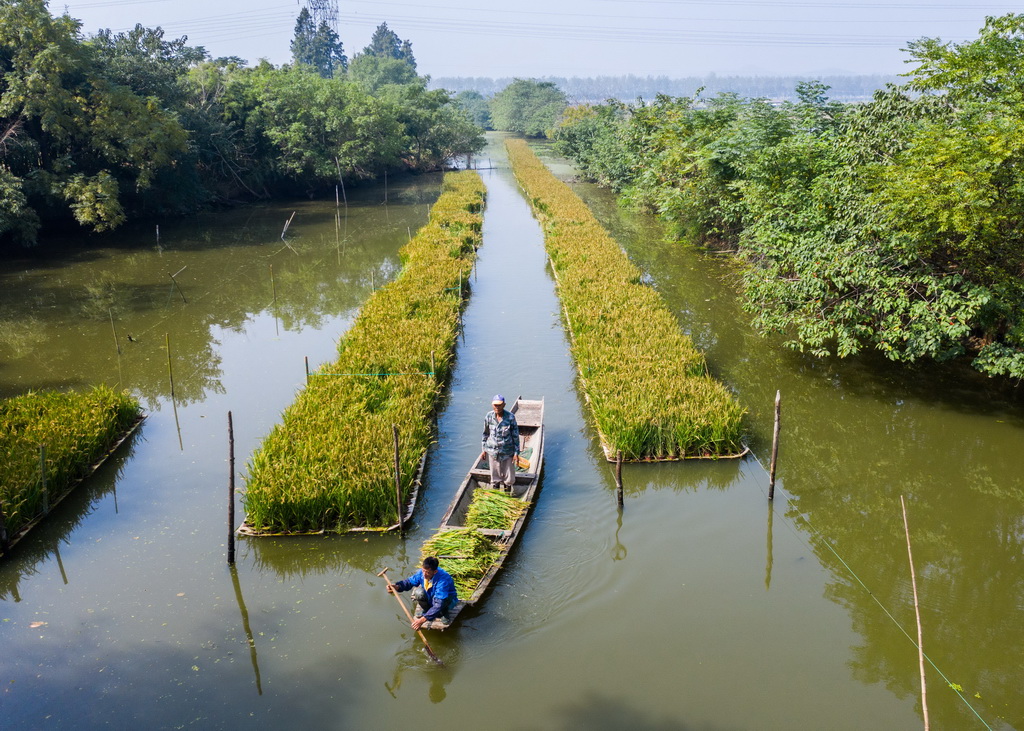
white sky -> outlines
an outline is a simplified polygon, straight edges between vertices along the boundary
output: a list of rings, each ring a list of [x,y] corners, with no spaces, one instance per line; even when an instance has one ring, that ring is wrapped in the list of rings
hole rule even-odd
[[[907,41],[927,36],[958,42],[974,38],[988,16],[1024,11],[1024,5],[1006,0],[593,0],[516,0],[512,2],[470,0],[338,0],[340,37],[349,58],[367,44],[374,28],[382,22],[411,43],[421,73],[433,76],[537,77],[541,76],[658,75],[677,77],[715,73],[752,75],[850,73],[901,73],[907,70],[903,49]],[[51,13],[64,12],[83,21],[83,32],[89,34],[101,28],[123,31],[137,24],[162,27],[170,39],[186,34],[191,45],[203,45],[212,56],[238,55],[252,63],[263,57],[276,64],[290,62],[289,45],[302,0],[88,0],[61,3],[51,0]]]

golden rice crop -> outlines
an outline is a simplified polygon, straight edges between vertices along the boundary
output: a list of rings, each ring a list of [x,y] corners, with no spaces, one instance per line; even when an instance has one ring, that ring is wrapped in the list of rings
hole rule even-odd
[[[704,356],[682,332],[660,295],[641,281],[641,274],[577,195],[549,171],[522,140],[509,139],[506,145],[514,172],[544,229],[545,245],[554,270],[581,382],[606,450],[610,455],[621,449],[625,459],[657,459],[731,454],[741,450],[743,409],[724,385],[708,376]]]
[[[480,236],[484,188],[477,172],[447,173],[440,196],[432,208],[428,222],[401,251],[403,269],[400,275],[368,298],[355,322],[339,343],[339,359],[319,369],[250,459],[244,501],[247,524],[257,532],[275,533],[342,532],[354,527],[382,528],[399,520],[395,496],[392,424],[398,426],[402,500],[411,492],[419,463],[431,439],[429,417],[450,372],[463,298],[459,285],[468,282]]]
[[[13,536],[42,512],[44,504],[41,469],[41,444],[46,446],[46,488],[49,503],[54,504],[130,428],[141,412],[138,400],[102,385],[84,393],[46,391],[32,392],[0,402],[0,498],[9,535]]]
[[[440,531],[425,542],[421,548],[421,559],[431,555],[438,558],[442,568],[452,576],[456,586],[458,597],[463,600],[469,599],[478,586],[481,579],[496,561],[500,553],[493,541],[472,528],[459,529]]]

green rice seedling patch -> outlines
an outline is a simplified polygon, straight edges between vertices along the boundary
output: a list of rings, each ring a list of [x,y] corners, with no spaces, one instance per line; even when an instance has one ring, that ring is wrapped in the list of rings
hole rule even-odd
[[[372,295],[339,345],[338,360],[320,367],[250,459],[244,496],[247,529],[253,534],[344,532],[355,528],[384,529],[402,520],[395,493],[393,424],[399,431],[399,470],[403,506],[415,488],[418,468],[432,438],[430,417],[450,371],[466,287],[479,244],[485,187],[476,172],[446,174],[440,196],[430,212],[429,220],[401,250],[402,274]]]
[[[141,411],[138,401],[127,394],[104,386],[99,386],[83,393],[39,391],[0,401],[0,498],[9,535],[14,536],[43,512],[45,503],[54,504],[107,453],[110,449],[135,423]],[[43,491],[43,473],[41,469],[41,445],[45,445],[46,496]]]
[[[582,200],[548,170],[521,139],[505,141],[514,172],[541,223],[583,389],[607,456],[613,457],[618,450],[628,460],[731,456],[742,451],[742,408],[731,392],[708,374],[704,356],[680,330],[678,322],[656,290],[642,284],[642,274],[599,223]]]

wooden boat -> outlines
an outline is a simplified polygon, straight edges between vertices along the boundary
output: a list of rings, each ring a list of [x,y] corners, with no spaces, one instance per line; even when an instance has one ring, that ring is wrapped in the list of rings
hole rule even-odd
[[[476,529],[491,539],[499,549],[499,554],[494,563],[484,575],[471,595],[460,600],[449,612],[451,623],[446,625],[436,620],[423,624],[424,628],[440,630],[448,629],[463,610],[476,604],[481,599],[500,570],[519,536],[531,509],[540,483],[544,446],[543,422],[544,400],[526,400],[519,396],[509,410],[516,415],[519,429],[521,454],[528,455],[529,467],[524,471],[517,471],[515,484],[511,494],[525,503],[527,507],[509,530]],[[442,519],[439,530],[462,529],[476,489],[488,489],[490,485],[490,474],[486,459],[480,459],[474,462]],[[443,569],[444,556],[439,557]]]

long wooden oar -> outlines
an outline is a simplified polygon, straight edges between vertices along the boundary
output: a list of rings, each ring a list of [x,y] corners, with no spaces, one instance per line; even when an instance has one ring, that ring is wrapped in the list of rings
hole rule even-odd
[[[445,665],[438,656],[432,650],[425,636],[421,630],[415,630],[423,642],[428,656],[437,664],[443,667]],[[413,617],[408,608],[399,596],[397,591],[391,592],[399,603],[411,624],[413,621]],[[388,586],[393,588],[394,584],[389,579],[387,575],[388,567],[386,567],[376,576],[384,578]]]

